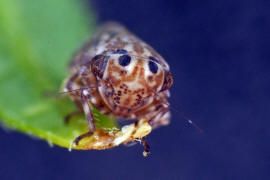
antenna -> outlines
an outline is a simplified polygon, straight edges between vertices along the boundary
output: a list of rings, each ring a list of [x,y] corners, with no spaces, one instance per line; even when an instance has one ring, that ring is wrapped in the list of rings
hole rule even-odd
[[[63,92],[59,92],[49,91],[43,93],[44,95],[44,96],[48,97],[52,97],[57,98],[61,97],[61,95],[70,93],[84,90],[89,89],[94,89],[97,87],[84,87],[86,88],[81,88],[69,90],[65,89]],[[68,91],[65,91],[66,90]]]
[[[189,118],[185,117],[187,116],[182,115],[183,119],[184,119],[190,124],[194,127],[201,133],[204,131],[195,123]],[[179,113],[182,113],[180,111],[172,107],[170,107],[171,109]],[[168,106],[170,105],[168,104],[167,104]]]

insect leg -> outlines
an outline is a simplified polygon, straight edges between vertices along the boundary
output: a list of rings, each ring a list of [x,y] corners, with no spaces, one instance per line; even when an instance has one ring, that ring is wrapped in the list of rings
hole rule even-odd
[[[90,106],[89,103],[88,99],[87,99],[89,96],[90,95],[87,90],[83,89],[81,91],[81,101],[82,105],[86,118],[88,122],[89,132],[83,134],[77,137],[74,141],[75,145],[78,145],[80,140],[84,139],[83,138],[91,136],[94,133],[95,129],[95,125],[92,111]]]
[[[75,143],[76,147],[83,138],[91,136],[93,133],[94,132],[89,132],[91,131],[87,132],[79,136],[74,140],[74,145]]]
[[[79,86],[77,82],[76,81],[79,77],[79,73],[77,73],[70,77],[66,83],[65,89],[64,91],[71,94],[70,95],[71,99],[73,100],[78,108],[77,110],[68,114],[64,117],[64,123],[67,124],[68,124],[71,118],[78,115],[82,114],[83,112],[82,106],[80,102],[80,91],[74,91],[74,89],[78,89]]]
[[[141,142],[144,148],[143,156],[146,157],[150,152],[150,147],[146,140],[146,137],[143,137],[141,140]]]
[[[148,156],[148,155],[150,152],[150,147],[148,143],[147,142],[146,137],[141,137],[143,138],[139,138],[135,139],[139,142],[140,142],[140,143],[144,148],[143,155],[144,157]],[[135,126],[138,126],[138,123],[140,122],[136,121],[135,124]]]
[[[67,122],[74,116],[82,114],[84,111],[82,105],[82,100],[81,95],[84,88],[81,87],[81,82],[79,81],[84,78],[83,74],[87,71],[87,68],[82,68],[79,70],[68,79],[65,85],[65,88],[64,93],[69,93],[69,94],[71,98],[75,103],[78,108],[79,109],[75,111],[70,113],[71,114],[66,115],[64,119],[65,123],[69,123]],[[86,87],[89,88],[91,87]]]

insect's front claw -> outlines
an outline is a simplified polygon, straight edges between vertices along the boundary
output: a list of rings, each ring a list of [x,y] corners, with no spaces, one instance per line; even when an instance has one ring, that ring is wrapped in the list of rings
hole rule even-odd
[[[143,151],[143,156],[146,157],[150,154],[150,151]]]
[[[89,137],[94,134],[92,133],[94,132],[89,132],[91,131],[88,132],[83,134],[77,137],[73,142],[74,145],[75,143],[75,146],[78,146],[80,141],[84,138]]]

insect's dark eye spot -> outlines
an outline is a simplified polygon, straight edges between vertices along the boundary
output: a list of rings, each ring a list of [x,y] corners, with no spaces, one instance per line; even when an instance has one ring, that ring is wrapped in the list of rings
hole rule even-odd
[[[149,56],[149,59],[155,62],[159,63],[159,62],[155,57],[151,56]]]
[[[127,54],[128,52],[126,50],[122,49],[119,49],[114,52],[117,54]]]
[[[119,57],[119,64],[122,66],[126,66],[130,64],[131,58],[129,55],[123,55]]]
[[[155,74],[157,73],[158,69],[158,65],[155,63],[151,61],[149,61],[148,65],[151,72]]]

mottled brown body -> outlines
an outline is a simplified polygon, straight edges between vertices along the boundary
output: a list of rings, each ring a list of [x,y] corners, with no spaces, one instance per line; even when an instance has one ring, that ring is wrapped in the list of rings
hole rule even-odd
[[[148,45],[129,32],[119,24],[113,23],[107,23],[101,27],[97,33],[84,45],[72,61],[69,67],[70,72],[70,76],[65,82],[65,91],[69,91],[70,97],[86,115],[89,123],[89,132],[76,139],[78,143],[81,138],[91,135],[95,130],[93,118],[91,111],[90,103],[103,113],[110,114],[116,117],[131,119],[143,119],[149,123],[154,128],[168,124],[170,118],[169,105],[167,101],[170,95],[168,90],[173,82],[169,67],[165,60],[154,50]],[[72,91],[76,89],[81,89],[78,91]]]

